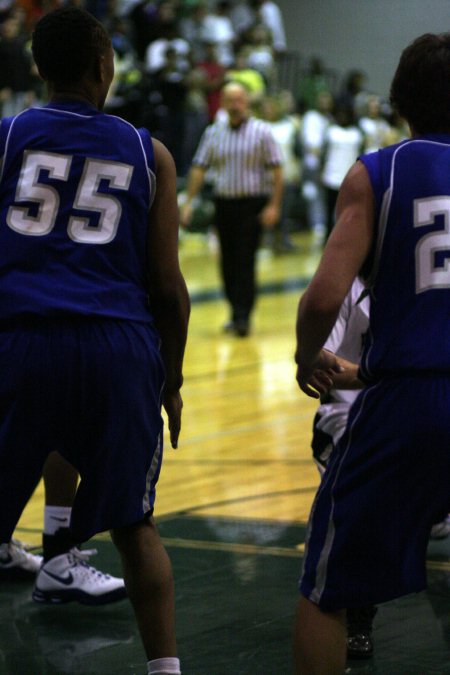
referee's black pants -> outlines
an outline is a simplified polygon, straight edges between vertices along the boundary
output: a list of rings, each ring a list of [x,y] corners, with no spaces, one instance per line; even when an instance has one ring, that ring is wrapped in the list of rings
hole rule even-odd
[[[221,271],[225,295],[231,306],[231,318],[232,322],[248,321],[255,302],[256,292],[256,256],[261,237],[262,227],[259,218],[259,214],[267,202],[267,197],[258,197],[238,198],[230,199],[216,198],[216,225],[219,239],[221,256]]]

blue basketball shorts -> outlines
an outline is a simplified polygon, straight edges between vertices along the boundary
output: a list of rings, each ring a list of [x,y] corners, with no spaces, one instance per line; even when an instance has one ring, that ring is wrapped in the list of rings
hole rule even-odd
[[[431,526],[450,511],[450,375],[423,376],[390,378],[366,388],[352,406],[345,434],[334,449],[311,510],[302,575],[300,581],[300,592],[325,611],[373,605],[426,588],[426,552]]]
[[[50,451],[59,451],[79,472],[81,478],[73,506],[71,526],[73,535],[80,542],[99,532],[137,523],[153,511],[155,489],[161,466],[163,446],[162,439],[161,394],[164,382],[164,369],[159,350],[159,336],[150,325],[111,320],[66,319],[42,321],[0,331],[0,433],[0,541],[6,541],[11,536],[21,513],[41,476],[43,464]]]

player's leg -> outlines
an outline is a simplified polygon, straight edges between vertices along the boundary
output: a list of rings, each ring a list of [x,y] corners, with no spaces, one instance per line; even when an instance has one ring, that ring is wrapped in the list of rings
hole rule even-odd
[[[35,489],[41,477],[46,454],[42,437],[38,431],[40,422],[45,416],[44,396],[35,396],[40,381],[34,377],[39,355],[34,355],[27,334],[23,331],[9,331],[1,330],[0,335],[0,371],[3,375],[0,379],[0,511],[2,515],[0,522],[0,575],[21,574],[35,575],[43,559],[29,551],[25,545],[13,538],[13,534],[22,512]]]
[[[294,655],[296,675],[339,675],[345,672],[346,652],[346,626],[345,611],[324,612],[315,604],[303,596],[301,596],[298,603],[294,627]]]
[[[148,660],[176,657],[174,585],[170,560],[162,543],[153,519],[149,518],[133,526],[118,528],[112,531],[112,537],[121,555],[126,588],[135,613],[141,637]]]
[[[331,457],[312,510],[306,554],[300,587],[302,595],[309,599],[309,604],[301,601],[296,627],[296,657],[314,660],[309,673],[328,671],[312,670],[320,667],[320,651],[308,646],[307,641],[300,634],[304,629],[310,637],[316,631],[325,630],[321,649],[335,654],[337,632],[325,620],[326,612],[344,607],[372,605],[423,590],[426,586],[425,552],[433,518],[449,508],[448,488],[450,429],[446,412],[450,398],[448,378],[404,378],[369,386],[352,406],[347,430]]]
[[[0,464],[2,468],[0,475],[0,507],[2,514],[0,529],[0,579],[12,576],[35,576],[39,570],[43,560],[42,556],[34,553],[32,548],[12,536],[22,512],[39,482],[41,474],[41,461],[34,464],[31,452],[27,463],[19,448],[13,445],[11,458],[7,447],[0,443]]]
[[[147,520],[152,515],[163,454],[163,419],[161,415],[161,398],[165,375],[159,348],[159,337],[152,326],[112,321],[103,321],[80,326],[76,341],[82,351],[82,362],[90,364],[89,368],[80,369],[77,360],[71,365],[71,377],[78,392],[77,404],[80,418],[66,418],[70,433],[65,429],[66,446],[70,446],[69,458],[80,472],[80,481],[72,511],[71,530],[80,541],[85,541],[98,532],[109,530],[121,555],[127,589],[135,611],[145,650],[150,660],[163,661],[154,672],[175,674],[180,671],[175,652],[174,613],[174,594],[171,565],[152,520]],[[165,659],[175,659],[175,665],[171,660],[168,668]],[[70,360],[70,351],[65,357]]]
[[[373,621],[378,609],[372,605],[367,607],[355,608],[350,608],[347,612],[347,657],[353,659],[364,659],[371,658],[374,652],[373,633]]]
[[[313,423],[313,433],[311,445],[313,452],[313,456],[322,478],[326,469],[327,464],[338,439],[342,434],[348,416],[349,404],[347,409],[340,403],[340,407],[336,406],[325,427],[327,431],[322,428],[326,419],[326,411],[321,414],[321,409],[316,413]],[[350,608],[347,612],[347,658],[360,659],[372,658],[374,652],[373,633],[373,620],[377,611],[377,607],[371,606],[357,608]],[[323,406],[322,411],[327,410],[327,406]]]
[[[51,452],[45,464],[43,474],[45,490],[45,499],[43,545],[44,563],[37,576],[33,597],[34,602],[49,604],[58,604],[71,601],[77,601],[83,604],[93,605],[106,604],[127,597],[123,580],[104,573],[88,564],[88,560],[95,550],[81,552],[79,546],[72,536],[70,530],[71,512],[76,493],[79,476],[75,468],[57,452]]]
[[[70,521],[72,506],[76,493],[79,476],[75,468],[56,452],[51,452],[44,466],[43,476],[45,492],[44,526],[43,535],[43,547],[44,559],[47,561],[52,558],[67,552],[76,545],[70,533]]]
[[[35,576],[39,570],[43,560],[42,556],[35,553],[32,548],[12,536],[14,529],[25,506],[38,482],[40,477],[39,472],[35,477],[31,478],[28,490],[21,479],[21,486],[14,479],[17,475],[12,477],[13,482],[9,484],[17,489],[8,494],[9,489],[7,476],[10,472],[3,472],[0,481],[0,491],[1,495],[0,504],[3,513],[0,531],[0,578],[6,578],[12,576]],[[27,472],[27,467],[23,466],[22,471]],[[20,486],[25,487],[23,491]]]

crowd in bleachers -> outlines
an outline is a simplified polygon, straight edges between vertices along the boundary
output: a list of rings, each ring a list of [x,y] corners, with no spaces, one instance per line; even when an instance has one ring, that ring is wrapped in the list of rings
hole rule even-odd
[[[270,0],[68,0],[84,7],[98,18],[109,30],[115,52],[115,79],[105,106],[107,111],[121,116],[137,126],[144,126],[165,143],[174,156],[180,181],[186,175],[202,132],[216,117],[220,108],[220,90],[225,81],[240,81],[250,90],[254,113],[268,120],[283,149],[286,182],[284,222],[286,231],[300,197],[305,222],[311,227],[330,228],[338,188],[347,169],[362,150],[371,150],[404,137],[408,134],[401,121],[394,119],[385,100],[367,88],[365,74],[357,70],[345,74],[342,83],[316,56],[305,62],[298,80],[288,90],[280,84],[287,50],[283,17],[278,5]],[[2,117],[15,114],[33,102],[39,105],[45,95],[31,59],[29,40],[34,23],[44,13],[65,0],[0,0],[0,104]]]

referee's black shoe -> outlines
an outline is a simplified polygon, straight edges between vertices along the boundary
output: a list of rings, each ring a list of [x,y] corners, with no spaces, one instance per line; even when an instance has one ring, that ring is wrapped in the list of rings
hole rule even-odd
[[[376,607],[371,606],[367,607],[347,610],[347,657],[350,659],[368,659],[372,657],[374,650],[372,633],[373,627],[373,620],[377,611]]]
[[[223,332],[228,334],[236,332],[235,331],[235,323],[233,320],[229,320],[231,321],[226,322],[223,327]]]
[[[237,320],[230,320],[224,325],[223,330],[225,333],[234,334],[240,337],[246,337],[250,331],[250,327],[248,319],[239,319]]]
[[[249,323],[247,319],[239,319],[235,321],[235,332],[237,336],[241,337],[245,337],[249,334],[250,328]]]

